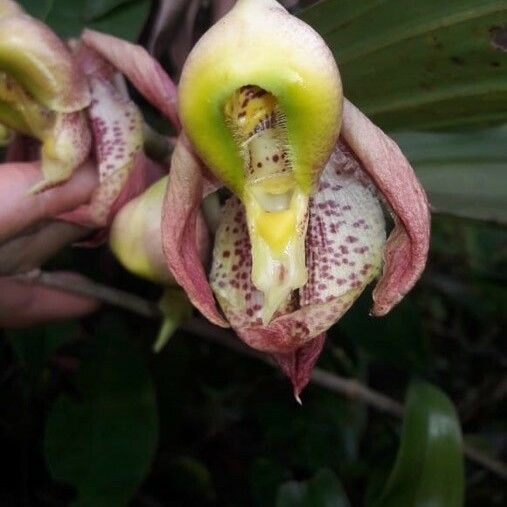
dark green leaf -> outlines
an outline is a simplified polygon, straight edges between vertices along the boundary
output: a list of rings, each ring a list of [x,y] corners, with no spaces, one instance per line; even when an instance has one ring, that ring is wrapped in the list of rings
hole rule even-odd
[[[18,3],[21,4],[28,13],[40,19],[45,20],[48,14],[53,7],[55,0],[19,0]]]
[[[157,440],[157,416],[155,396],[151,378],[141,355],[135,346],[130,343],[123,329],[118,330],[111,326],[102,326],[91,343],[89,354],[77,373],[76,383],[79,394],[76,398],[62,397],[54,404],[48,417],[45,441],[45,452],[50,471],[54,479],[75,486],[77,493],[77,506],[125,506],[148,472],[155,452]]]
[[[445,134],[401,133],[394,137],[412,163],[429,196],[433,211],[450,214],[461,217],[507,223],[507,127],[502,127],[497,129]]]
[[[251,405],[252,415],[257,421],[264,434],[264,445],[280,460],[292,466],[304,466],[308,473],[324,466],[335,468],[351,466],[358,458],[358,449],[360,436],[363,429],[361,425],[362,413],[358,406],[347,401],[338,399],[332,394],[323,391],[307,392],[303,398],[304,410],[300,410],[286,399],[267,398],[256,402],[256,406]]]
[[[110,12],[116,8],[120,7],[124,8],[127,4],[132,3],[136,3],[135,0],[86,0],[86,13],[88,19],[95,19],[104,15]]]
[[[366,0],[355,2],[348,0],[323,0],[303,13],[302,17],[321,33],[332,49],[339,63],[346,95],[377,123],[386,129],[405,128],[438,128],[466,124],[483,124],[487,122],[501,122],[507,120],[507,54],[493,47],[492,36],[496,29],[507,24],[507,2],[503,0],[432,0],[408,2],[404,0]]]
[[[425,383],[415,383],[410,387],[407,399],[400,447],[394,467],[383,494],[375,507],[462,507],[464,500],[464,463],[460,425],[453,405],[446,395],[432,385]]]
[[[22,0],[23,6],[33,15],[43,20],[57,32],[62,38],[78,37],[82,30],[87,27],[102,31],[132,41],[137,40],[147,18],[151,5],[151,0],[46,0],[42,2],[35,0]]]
[[[299,483],[295,481],[291,481],[284,484],[279,488],[277,499],[276,507],[351,507],[341,484],[334,473],[328,469],[323,469],[316,474],[311,480]]]
[[[124,39],[130,41],[136,41],[138,38],[146,20],[151,6],[151,0],[134,0],[112,11],[107,15],[95,20],[87,26],[89,27]]]

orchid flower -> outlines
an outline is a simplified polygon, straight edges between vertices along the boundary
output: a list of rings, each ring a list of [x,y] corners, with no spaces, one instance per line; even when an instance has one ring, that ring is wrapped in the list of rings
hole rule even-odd
[[[42,161],[43,180],[33,187],[32,192],[38,192],[67,180],[78,166],[87,158],[91,145],[91,138],[83,110],[91,103],[88,86],[65,44],[44,24],[24,13],[17,3],[8,0],[0,0],[0,123],[2,131],[11,130],[37,139],[41,144],[40,157]]]
[[[113,48],[103,47],[100,42],[94,50],[95,37],[93,32],[85,32],[81,40],[64,43],[45,25],[25,14],[15,2],[0,0],[0,138],[4,145],[12,139],[11,129],[20,135],[10,145],[6,156],[10,162],[32,160],[41,157],[44,180],[32,189],[37,192],[62,183],[70,178],[74,170],[89,157],[95,162],[100,181],[89,203],[58,216],[62,220],[98,231],[85,242],[90,245],[98,244],[106,238],[108,227],[117,211],[127,202],[163,174],[164,169],[149,159],[144,152],[145,124],[139,108],[130,100],[123,76],[129,77],[150,100],[151,87],[159,87],[167,104],[176,93],[173,83],[160,67],[142,48],[127,43],[127,50],[132,50],[131,59],[140,53],[148,59],[150,74],[159,73],[148,87],[136,72],[135,66],[128,66],[129,57],[117,58]],[[166,105],[171,121],[179,128],[178,120],[173,107]],[[33,154],[33,143],[27,136],[41,142],[40,154]],[[92,41],[89,46],[86,41],[89,37]]]
[[[183,69],[179,90],[179,111],[184,131],[174,153],[163,215],[163,245],[169,268],[196,307],[212,322],[225,327],[230,324],[244,342],[258,350],[272,354],[293,383],[296,398],[309,379],[310,373],[322,348],[326,330],[344,314],[371,281],[381,276],[373,293],[373,316],[385,315],[413,287],[423,270],[428,252],[430,219],[426,195],[398,146],[342,96],[340,78],[333,56],[319,35],[305,23],[293,17],[274,0],[239,0],[231,11],[202,37],[190,54]],[[196,219],[203,196],[218,187],[217,180],[233,193],[223,208],[215,240],[210,276],[198,259],[196,239]],[[387,240],[382,202],[394,218],[394,228]],[[216,306],[215,297],[225,317]]]

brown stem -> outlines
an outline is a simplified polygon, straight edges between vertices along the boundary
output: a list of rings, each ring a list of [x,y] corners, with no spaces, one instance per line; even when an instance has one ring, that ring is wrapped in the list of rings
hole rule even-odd
[[[13,276],[12,278],[21,282],[41,285],[84,296],[93,298],[107,304],[121,308],[148,318],[161,318],[161,313],[156,304],[130,293],[96,283],[90,280],[84,278],[78,281],[69,281],[51,273],[35,270],[28,273]]]
[[[34,283],[97,299],[104,303],[124,309],[148,318],[161,318],[161,312],[156,304],[133,294],[102,285],[86,279],[70,283],[48,272],[35,271],[29,273],[12,277],[21,282],[28,283]],[[319,368],[314,368],[311,378],[311,382],[324,388],[353,400],[362,402],[380,411],[399,418],[403,417],[403,406],[395,400],[355,380],[343,377]],[[195,318],[188,321],[181,326],[187,332],[214,342],[238,352],[252,357],[272,366],[276,366],[274,362],[267,356],[247,347],[235,337],[232,332],[221,329],[202,319]],[[492,472],[501,478],[507,481],[507,465],[472,446],[464,444],[464,453],[467,458]]]

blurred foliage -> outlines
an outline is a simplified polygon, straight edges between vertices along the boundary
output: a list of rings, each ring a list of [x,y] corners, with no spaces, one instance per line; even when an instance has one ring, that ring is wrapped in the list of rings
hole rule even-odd
[[[150,352],[160,324],[106,308],[81,322],[42,326],[31,330],[4,331],[0,346],[0,462],[4,471],[0,488],[0,505],[59,506],[73,505],[150,507],[160,505],[193,507],[282,506],[374,506],[384,489],[401,441],[397,468],[424,467],[414,482],[437,470],[457,492],[462,487],[459,464],[444,466],[457,452],[459,430],[448,399],[431,387],[409,395],[407,419],[401,432],[399,422],[311,385],[304,393],[302,408],[293,401],[290,388],[280,372],[179,330],[158,356]],[[319,366],[333,372],[358,379],[401,401],[413,376],[426,378],[454,399],[466,440],[506,460],[507,438],[507,395],[505,333],[507,326],[507,232],[501,226],[435,214],[430,258],[425,276],[408,298],[385,319],[368,318],[372,295],[366,293],[330,333]],[[385,127],[406,130],[416,127],[475,126],[506,119],[506,54],[492,49],[489,28],[507,23],[505,2],[488,0],[429,2],[323,0],[303,16],[327,37],[341,64],[346,93]],[[402,132],[397,138],[417,168],[437,209],[454,216],[505,221],[505,129],[430,133]],[[26,9],[50,23],[63,37],[77,36],[85,25],[135,41],[142,31],[153,3],[148,0],[23,0]],[[122,271],[105,247],[92,251],[68,248],[48,265],[49,269],[75,269],[104,283],[157,300],[161,290]],[[466,507],[502,507],[507,505],[507,489],[502,480],[469,463],[466,469]],[[447,455],[427,470],[418,459],[431,432],[430,411],[441,411],[448,422]],[[390,484],[400,484],[402,475],[395,472]]]

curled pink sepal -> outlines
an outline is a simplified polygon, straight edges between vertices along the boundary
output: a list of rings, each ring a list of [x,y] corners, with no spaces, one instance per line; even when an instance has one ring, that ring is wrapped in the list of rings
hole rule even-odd
[[[427,197],[411,166],[395,142],[376,126],[349,101],[345,99],[341,136],[353,152],[375,184],[390,208],[395,222],[395,228],[391,233],[384,250],[384,262],[383,273],[373,293],[374,305],[371,313],[376,316],[384,316],[409,292],[421,275],[425,266],[429,248],[431,217]]]
[[[186,292],[190,300],[203,315],[214,324],[224,327],[228,327],[228,323],[222,317],[217,307],[207,278],[207,274],[199,254],[200,249],[197,243],[198,237],[199,222],[202,218],[200,207],[206,191],[212,188],[211,183],[206,181],[201,163],[192,150],[187,139],[181,134],[172,157],[170,177],[167,192],[164,203],[162,222],[162,237],[164,253],[170,270],[176,281]]]

